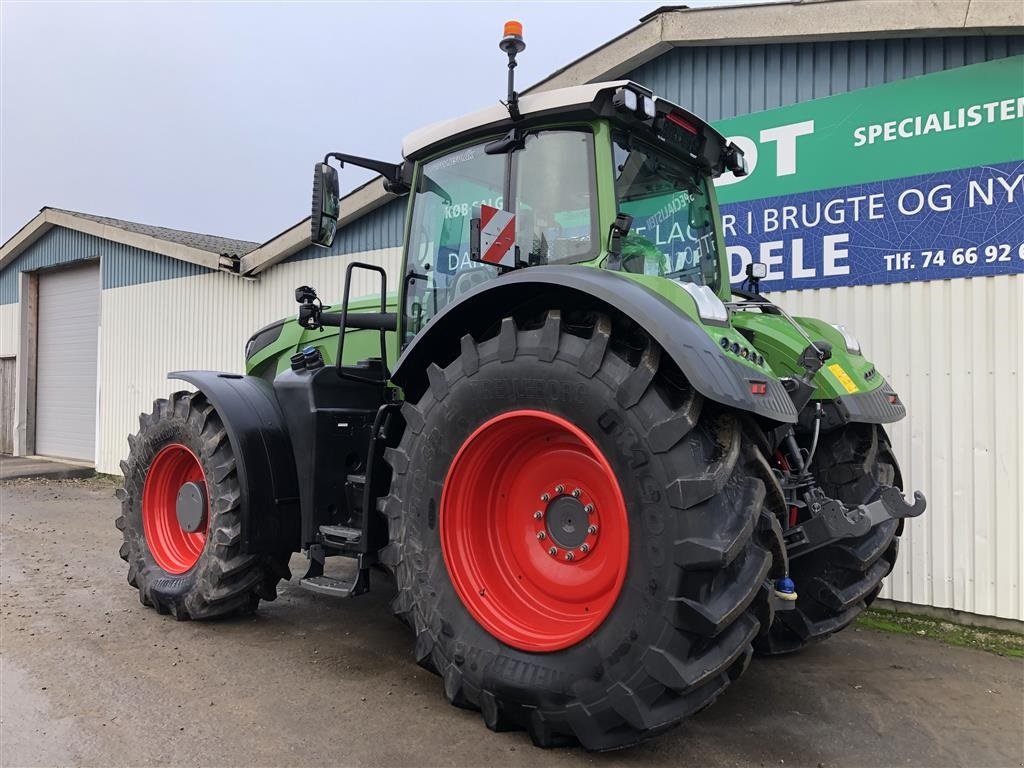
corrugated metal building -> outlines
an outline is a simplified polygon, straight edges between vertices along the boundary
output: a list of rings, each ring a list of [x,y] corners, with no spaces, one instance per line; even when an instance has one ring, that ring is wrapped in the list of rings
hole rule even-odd
[[[100,288],[95,358],[97,389],[92,456],[99,472],[116,473],[138,413],[171,388],[164,372],[183,368],[242,369],[244,342],[255,328],[293,311],[292,290],[297,284],[340,287],[344,263],[354,256],[386,267],[397,284],[405,200],[387,194],[376,179],[343,200],[343,228],[330,252],[309,246],[307,221],[260,246],[47,209],[5,244],[0,255],[0,358],[16,369],[17,395],[14,415],[4,416],[19,454],[41,450],[36,417],[46,390],[37,379],[48,370],[39,351],[42,301],[64,301],[45,289],[66,269],[91,269]],[[910,416],[890,431],[909,486],[927,490],[929,513],[908,525],[901,557],[882,595],[901,602],[1019,621],[1024,619],[1024,596],[1020,583],[1024,562],[1024,411],[1020,373],[1024,357],[1024,274],[785,291],[772,294],[789,311],[844,323],[861,337],[867,353],[904,396]],[[1024,13],[1019,2],[972,0],[890,2],[839,0],[693,10],[660,8],[635,27],[533,87],[540,90],[622,77],[632,79],[714,121],[1024,54]]]

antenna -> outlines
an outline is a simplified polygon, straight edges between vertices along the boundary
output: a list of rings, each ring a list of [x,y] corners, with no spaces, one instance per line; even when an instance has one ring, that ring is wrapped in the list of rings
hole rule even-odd
[[[509,19],[504,26],[503,37],[499,43],[499,48],[508,55],[508,92],[506,105],[513,120],[519,120],[521,116],[518,107],[518,95],[514,88],[514,70],[517,65],[516,58],[517,54],[525,50],[526,45],[522,35],[523,29],[521,22]]]

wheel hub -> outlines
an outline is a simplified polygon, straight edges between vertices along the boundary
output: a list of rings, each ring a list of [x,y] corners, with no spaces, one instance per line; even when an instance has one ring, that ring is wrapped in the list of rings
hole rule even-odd
[[[183,484],[178,492],[176,500],[176,517],[181,528],[186,532],[193,533],[204,527],[207,507],[204,485],[193,481],[189,481]]]
[[[541,494],[540,498],[544,508],[534,512],[533,517],[535,538],[547,555],[567,563],[578,563],[594,552],[600,530],[598,512],[592,497],[585,489],[566,483],[557,483],[554,489]]]

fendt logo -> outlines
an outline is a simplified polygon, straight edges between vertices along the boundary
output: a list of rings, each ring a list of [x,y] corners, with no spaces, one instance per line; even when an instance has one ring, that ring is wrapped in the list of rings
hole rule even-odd
[[[760,130],[759,143],[766,148],[773,144],[776,153],[775,164],[777,177],[792,175],[797,172],[797,150],[799,137],[814,134],[814,120],[809,120]],[[753,175],[756,171],[759,157],[759,145],[747,136],[730,136],[727,140],[736,144],[744,153],[748,168],[748,176],[738,177],[731,174],[725,174],[716,180],[716,186],[724,186],[741,182]]]

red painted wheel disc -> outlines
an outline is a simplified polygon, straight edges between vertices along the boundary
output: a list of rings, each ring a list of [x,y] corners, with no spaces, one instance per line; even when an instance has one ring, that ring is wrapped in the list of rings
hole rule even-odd
[[[547,652],[565,649],[592,634],[608,616],[622,588],[629,557],[628,521],[625,502],[611,466],[589,436],[569,421],[549,412],[518,410],[498,415],[477,428],[459,449],[445,480],[440,511],[440,534],[444,561],[459,597],[478,623],[500,641],[524,651]]]
[[[176,443],[165,446],[156,454],[147,473],[143,491],[142,506],[143,527],[147,545],[158,565],[169,574],[182,574],[191,569],[197,562],[206,544],[209,509],[208,505],[201,527],[194,532],[185,531],[179,523],[176,508],[178,494],[185,483],[194,482],[206,486],[205,474],[197,456],[186,446]]]

